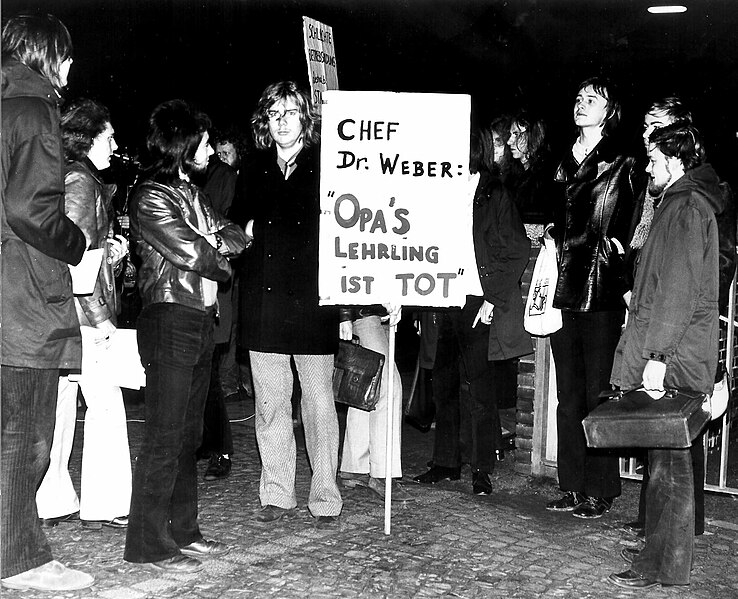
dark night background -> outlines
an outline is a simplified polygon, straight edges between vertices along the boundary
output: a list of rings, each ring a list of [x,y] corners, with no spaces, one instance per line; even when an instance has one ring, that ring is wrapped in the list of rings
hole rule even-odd
[[[24,8],[40,8],[61,18],[70,30],[76,48],[67,97],[91,96],[110,106],[119,144],[133,154],[141,151],[149,112],[157,103],[177,96],[192,101],[211,116],[217,128],[233,123],[247,130],[249,117],[264,86],[289,77],[307,86],[307,70],[302,43],[302,15],[314,18],[333,27],[341,89],[468,93],[473,97],[473,122],[484,125],[496,114],[525,106],[544,115],[559,145],[573,141],[572,104],[578,82],[593,74],[609,74],[621,85],[625,108],[625,120],[636,152],[643,112],[653,98],[677,92],[691,104],[697,123],[707,138],[710,159],[725,179],[732,180],[736,156],[738,80],[738,3],[733,0],[682,0],[690,8],[686,14],[657,16],[646,13],[649,2],[638,0],[65,0],[3,1],[3,19]],[[434,114],[427,114],[428,127],[433,127]]]

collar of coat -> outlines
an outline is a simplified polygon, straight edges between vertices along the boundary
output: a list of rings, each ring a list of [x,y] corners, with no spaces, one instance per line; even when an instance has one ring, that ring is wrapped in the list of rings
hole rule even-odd
[[[555,176],[556,182],[566,182],[575,179],[580,181],[593,180],[597,178],[600,170],[600,164],[613,162],[619,155],[619,145],[615,139],[611,136],[604,136],[591,152],[581,163],[577,163],[570,148],[570,150],[558,166]]]

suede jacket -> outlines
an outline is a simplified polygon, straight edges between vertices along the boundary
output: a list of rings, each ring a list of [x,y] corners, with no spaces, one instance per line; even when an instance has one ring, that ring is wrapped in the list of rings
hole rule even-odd
[[[2,273],[2,365],[30,368],[65,369],[79,368],[81,359],[81,341],[68,264],[79,264],[85,249],[85,238],[82,232],[64,213],[64,164],[60,132],[58,106],[59,96],[47,79],[17,61],[10,60],[2,64],[2,155],[2,176],[0,180],[0,222]]]
[[[207,310],[204,299],[202,278],[220,282],[227,281],[233,272],[228,258],[222,255],[200,233],[216,233],[229,250],[229,256],[236,256],[242,252],[250,240],[243,230],[214,211],[204,195],[194,184],[182,181],[175,186],[165,185],[147,179],[134,190],[130,208],[132,242],[141,261],[139,272],[139,290],[144,307],[157,303],[175,303],[203,311]],[[199,227],[196,206],[200,206],[206,221],[206,231]]]
[[[638,193],[633,158],[619,154],[614,143],[605,136],[582,163],[578,164],[570,152],[560,164],[555,175],[555,181],[561,184],[565,202],[554,218],[553,236],[556,242],[559,259],[559,278],[552,305],[563,310],[587,312],[624,309],[623,294],[628,288],[625,264],[620,247],[624,248],[628,240],[631,219]]]
[[[113,233],[112,221],[110,217],[112,197],[116,189],[115,185],[104,184],[97,170],[88,159],[68,164],[65,179],[65,209],[67,216],[81,228],[87,240],[89,249],[103,249],[103,258],[93,293],[88,295],[75,295],[76,300],[77,314],[81,325],[94,326],[106,320],[110,320],[115,324],[120,308],[115,288],[115,275],[110,256],[107,240]]]

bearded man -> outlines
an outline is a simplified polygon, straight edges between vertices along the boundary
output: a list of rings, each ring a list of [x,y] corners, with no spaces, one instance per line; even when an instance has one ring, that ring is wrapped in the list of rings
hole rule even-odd
[[[678,123],[655,130],[649,138],[648,155],[649,192],[655,199],[655,210],[649,233],[638,256],[627,325],[617,349],[611,379],[613,385],[627,391],[642,387],[658,398],[666,388],[692,390],[708,394],[712,392],[718,348],[718,229],[715,216],[723,211],[723,198],[716,173],[705,161],[705,153],[697,130],[693,126]],[[627,588],[644,589],[660,585],[689,585],[694,543],[694,488],[690,449],[649,448],[648,455],[650,479],[647,490],[645,525],[645,546],[639,552],[623,550],[622,557],[631,563],[630,570],[608,577],[615,585]]]

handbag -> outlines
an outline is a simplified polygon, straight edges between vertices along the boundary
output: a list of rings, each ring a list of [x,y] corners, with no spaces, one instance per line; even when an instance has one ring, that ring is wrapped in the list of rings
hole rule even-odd
[[[553,307],[552,302],[558,279],[558,271],[555,244],[550,235],[546,232],[535,264],[525,308],[524,319],[524,327],[527,332],[536,336],[547,336],[559,330],[562,326],[562,319],[561,310]]]
[[[722,416],[726,412],[731,395],[731,382],[727,371],[724,371],[721,379],[714,384],[713,393],[706,397],[702,408],[710,413],[710,420],[714,421]]]
[[[619,392],[604,393],[606,400],[589,413],[583,420],[584,433],[589,447],[602,448],[636,447],[641,448],[688,448],[710,419],[710,414],[702,408],[705,397],[703,393],[687,390],[667,390],[664,396],[657,400],[653,398],[642,388],[625,393]]]
[[[374,411],[379,397],[382,371],[385,360],[384,354],[365,348],[359,344],[358,338],[354,337],[352,341],[340,340],[334,364],[333,385],[334,401],[365,411]]]

